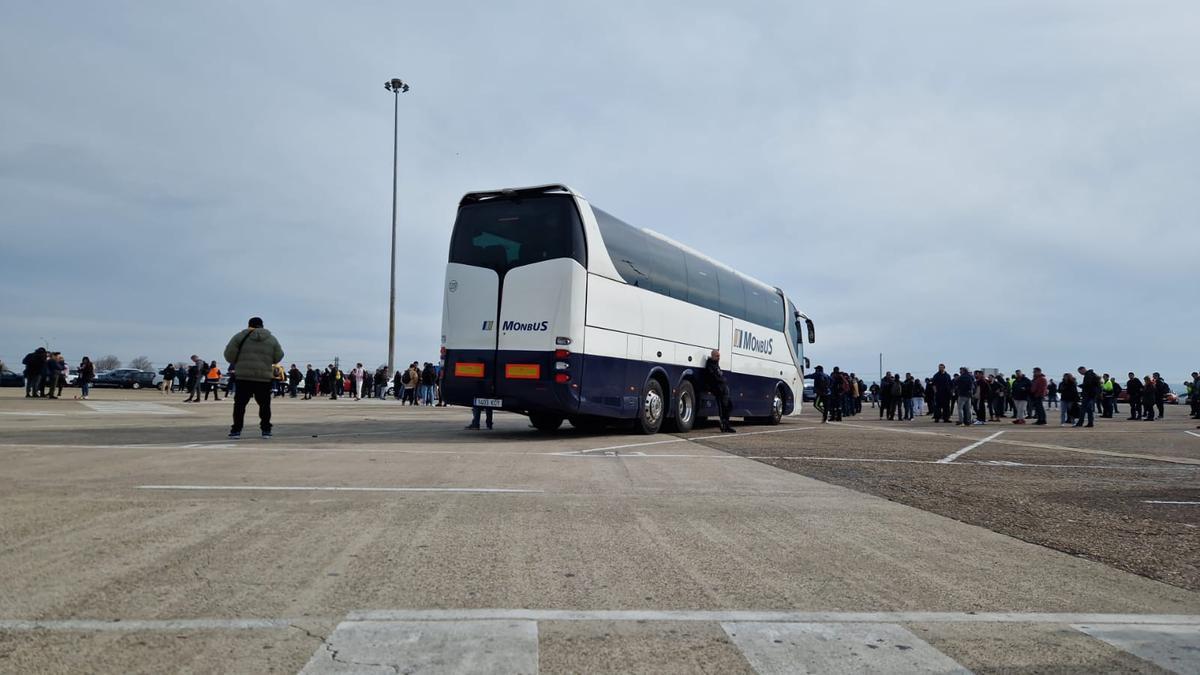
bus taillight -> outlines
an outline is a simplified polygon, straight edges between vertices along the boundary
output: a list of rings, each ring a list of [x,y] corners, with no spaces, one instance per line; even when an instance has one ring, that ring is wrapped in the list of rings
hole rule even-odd
[[[539,379],[540,375],[540,365],[536,364],[506,364],[505,369],[505,376],[509,379]]]
[[[555,373],[555,382],[561,384],[569,382],[572,377],[568,374],[563,372]]]
[[[482,378],[484,375],[484,363],[457,362],[455,365],[454,375],[457,377],[474,378]]]

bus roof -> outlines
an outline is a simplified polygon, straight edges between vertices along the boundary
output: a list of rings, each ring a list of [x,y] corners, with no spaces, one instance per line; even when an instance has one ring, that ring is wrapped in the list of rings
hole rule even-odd
[[[492,199],[551,194],[568,194],[587,201],[579,192],[564,184],[546,184],[544,185],[470,192],[464,195],[460,201],[460,206]],[[657,238],[672,246],[741,277],[763,288],[771,290],[781,295],[786,295],[780,288],[772,286],[737,270],[689,246],[648,228],[637,228],[649,235]]]
[[[464,195],[460,201],[460,206],[470,203],[474,203],[495,198],[508,198],[526,196],[533,196],[554,193],[568,194],[582,198],[580,194],[566,185],[558,184],[549,184],[545,185],[517,188],[506,188],[494,190],[471,192]]]

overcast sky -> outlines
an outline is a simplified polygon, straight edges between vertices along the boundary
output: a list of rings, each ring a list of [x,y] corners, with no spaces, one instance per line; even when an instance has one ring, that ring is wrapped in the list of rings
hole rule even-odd
[[[1046,369],[1055,376],[1082,363],[1113,373],[1161,371],[1175,382],[1197,367],[1200,163],[1200,3],[1193,1],[946,2],[242,3],[5,3],[0,36],[0,357],[11,363],[45,340],[73,361],[83,354],[149,355],[157,364],[197,354],[213,359],[250,315],[262,315],[294,362],[386,361],[392,101],[382,82],[397,75],[413,86],[400,100],[398,362],[436,359],[448,237],[460,195],[476,189],[563,182],[631,224],[658,230],[791,294],[818,324],[812,362],[874,374],[882,351],[886,368],[928,373],[938,364]]]

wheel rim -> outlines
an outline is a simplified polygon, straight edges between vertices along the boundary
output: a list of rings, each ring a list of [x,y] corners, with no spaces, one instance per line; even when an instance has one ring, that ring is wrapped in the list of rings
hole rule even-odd
[[[782,417],[783,411],[783,399],[779,391],[777,390],[774,397],[773,404],[773,415],[776,417]]]
[[[652,426],[656,425],[661,418],[663,410],[663,403],[661,394],[656,389],[650,389],[646,394],[644,406],[644,414],[647,422]]]
[[[689,394],[685,391],[680,397],[678,404],[677,415],[679,423],[685,425],[691,422],[693,412],[693,403]]]

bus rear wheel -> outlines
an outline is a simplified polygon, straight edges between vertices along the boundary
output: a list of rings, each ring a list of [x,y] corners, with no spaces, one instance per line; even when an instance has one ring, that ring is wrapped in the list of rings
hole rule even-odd
[[[564,421],[564,417],[550,414],[531,413],[529,417],[531,424],[540,431],[545,432],[552,432],[558,429]]]
[[[651,435],[657,433],[660,429],[666,415],[667,405],[663,395],[663,389],[658,380],[652,378],[645,385],[635,427],[641,434]]]
[[[688,381],[684,381],[680,385],[676,401],[675,414],[668,422],[670,429],[678,433],[686,433],[692,430],[696,420],[696,399],[693,385]]]

